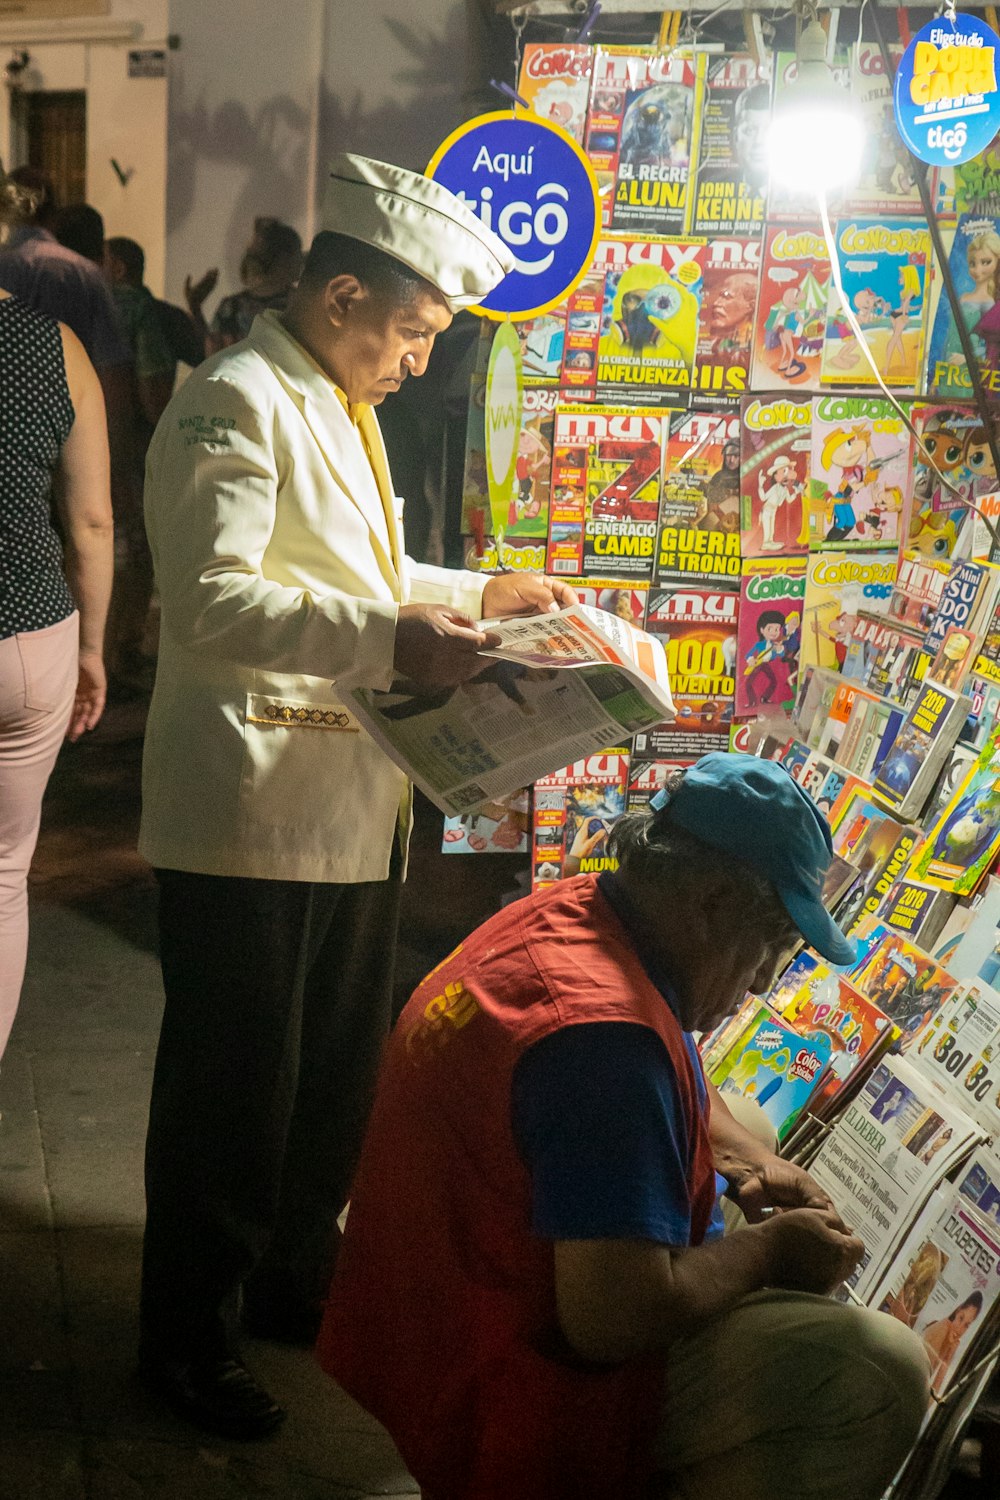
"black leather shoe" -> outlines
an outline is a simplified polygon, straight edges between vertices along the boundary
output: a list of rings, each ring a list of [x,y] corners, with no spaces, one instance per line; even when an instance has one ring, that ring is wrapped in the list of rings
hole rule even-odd
[[[224,1437],[245,1440],[259,1439],[274,1431],[285,1419],[287,1414],[238,1359],[230,1355],[188,1361],[143,1359],[139,1368],[140,1377],[147,1388],[164,1399],[177,1415]]]

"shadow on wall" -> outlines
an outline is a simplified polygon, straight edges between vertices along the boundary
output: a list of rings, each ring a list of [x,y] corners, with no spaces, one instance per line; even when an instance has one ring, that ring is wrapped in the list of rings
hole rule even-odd
[[[263,212],[291,223],[302,222],[307,196],[305,186],[309,160],[310,115],[299,103],[286,95],[278,95],[259,106],[252,117],[240,102],[229,100],[210,111],[202,100],[187,106],[181,75],[172,84],[170,119],[170,158],[167,223],[168,236],[181,228],[197,209],[198,161],[228,163],[238,170],[243,183],[232,204],[223,246],[214,251],[214,263],[238,265],[247,244],[255,217]]]
[[[324,164],[338,151],[349,150],[422,172],[437,145],[462,119],[461,101],[464,72],[465,16],[463,4],[452,4],[437,26],[413,25],[386,17],[384,23],[396,46],[411,60],[392,75],[394,98],[367,107],[363,84],[349,96],[333,93],[326,78],[321,85],[318,159],[322,178]]]

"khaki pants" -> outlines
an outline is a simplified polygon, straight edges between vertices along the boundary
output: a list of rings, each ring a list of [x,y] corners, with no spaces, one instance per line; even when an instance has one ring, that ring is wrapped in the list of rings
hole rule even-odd
[[[753,1294],[691,1336],[674,1344],[667,1355],[665,1409],[655,1446],[656,1466],[673,1500],[878,1500],[916,1440],[929,1398],[929,1363],[920,1338],[890,1316],[803,1293],[768,1290]],[[727,1101],[744,1126],[763,1136],[741,1101]],[[731,1212],[726,1212],[727,1232],[734,1227]]]

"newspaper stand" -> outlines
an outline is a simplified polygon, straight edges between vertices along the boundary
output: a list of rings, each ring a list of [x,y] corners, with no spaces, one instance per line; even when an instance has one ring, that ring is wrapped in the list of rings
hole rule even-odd
[[[624,539],[607,574],[657,600],[674,660],[686,646],[681,631],[669,631],[671,595],[700,589],[737,602],[738,619],[717,650],[733,699],[699,688],[704,673],[691,659],[676,682],[677,730],[654,752],[655,730],[636,735],[627,809],[643,807],[665,774],[684,762],[684,735],[693,722],[730,737],[730,747],[782,761],[831,821],[838,861],[856,872],[827,902],[846,932],[868,938],[873,921],[905,935],[921,960],[883,989],[887,1009],[921,993],[921,963],[962,938],[959,918],[1000,858],[1000,743],[988,735],[1000,716],[1000,569],[1000,428],[989,400],[1000,401],[1000,136],[984,155],[979,178],[926,170],[883,126],[855,202],[804,207],[755,180],[752,226],[738,227],[750,167],[717,214],[733,244],[732,275],[712,269],[720,233],[697,240],[697,188],[725,183],[724,138],[735,135],[736,110],[708,69],[742,57],[751,85],[767,77],[771,108],[808,57],[798,42],[816,8],[806,0],[781,13],[761,0],[588,0],[493,0],[492,11],[512,24],[516,73],[537,113],[574,111],[572,129],[593,161],[605,206],[604,248],[568,304],[529,334],[553,366],[548,569],[584,588],[585,537]],[[945,1480],[953,1454],[1000,1365],[1000,1299],[996,1300],[943,1377],[920,1438],[885,1500],[932,1500]],[[824,57],[836,86],[863,98],[867,121],[876,121],[908,39],[906,12],[869,0],[828,14]],[[691,419],[739,421],[725,463],[696,449],[674,470],[662,459],[654,559],[644,562],[641,516],[630,513],[625,451],[600,439],[616,408],[623,422],[661,419],[663,453],[673,456]],[[615,224],[643,202],[640,180],[676,185],[681,161],[639,153],[623,172],[627,110],[658,84],[681,152],[688,153],[690,213],[679,226]],[[805,1109],[782,1125],[783,1155],[808,1169],[828,1152],[841,1120],[889,1051],[879,1046],[831,1103],[832,1057]],[[923,1177],[920,1201],[858,1298],[868,1306],[897,1273],[896,1258],[925,1223],[948,1173]],[[996,283],[975,282],[955,226],[964,212],[991,220],[998,250]],[[520,68],[528,46],[574,54],[563,83]],[[692,95],[682,101],[678,71],[655,78],[655,52],[691,58]],[[739,1016],[705,1042],[713,1069],[740,1040]],[[580,59],[581,55],[647,49],[633,72]],[[995,968],[970,972],[1000,989],[1000,881],[996,881]],[[753,267],[758,278],[755,308],[727,320]],[[739,580],[722,571],[741,536]],[[649,505],[658,479],[647,466],[641,475]],[[899,559],[890,585],[876,563]],[[984,1481],[995,1448],[983,1445]]]

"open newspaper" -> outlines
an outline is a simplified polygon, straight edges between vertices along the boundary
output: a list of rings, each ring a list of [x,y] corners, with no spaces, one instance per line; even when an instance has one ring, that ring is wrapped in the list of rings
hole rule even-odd
[[[575,605],[558,612],[481,624],[501,637],[500,646],[482,655],[494,658],[483,674],[457,687],[434,691],[402,683],[385,692],[358,688],[347,695],[362,725],[391,759],[406,772],[435,805],[448,815],[463,814],[675,716],[665,655],[659,640],[616,616],[589,606]]]

